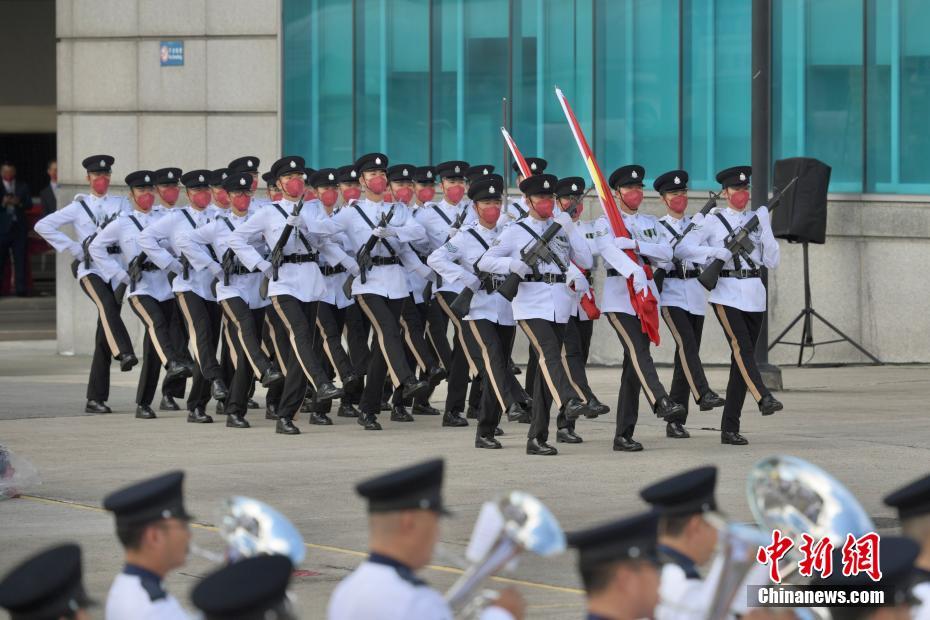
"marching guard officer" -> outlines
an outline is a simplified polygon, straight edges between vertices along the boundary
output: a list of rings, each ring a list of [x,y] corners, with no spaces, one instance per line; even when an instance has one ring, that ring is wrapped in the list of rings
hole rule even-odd
[[[508,203],[504,209],[503,215],[507,218],[507,222],[514,222],[527,216],[529,212],[529,208],[525,196],[521,195],[519,198]],[[526,157],[525,160],[530,169],[532,176],[543,174],[547,167],[548,163],[545,159],[536,157]],[[524,177],[517,162],[513,162],[512,168],[516,175],[516,179],[518,187],[523,181]],[[532,386],[528,386],[526,391],[531,391]]]
[[[261,178],[266,184],[266,194],[267,200],[256,200],[254,201],[260,204],[264,204],[278,202],[283,198],[283,192],[278,188],[270,171],[263,173]]]
[[[260,555],[243,559],[219,569],[206,577],[195,586],[191,594],[191,600],[195,607],[202,612],[204,620],[295,620],[296,616],[287,595],[287,589],[294,566],[288,557],[281,555]]]
[[[567,534],[567,544],[578,549],[578,567],[586,597],[586,619],[591,620],[633,620],[641,618],[652,618],[658,599],[659,576],[657,554],[657,528],[658,518],[655,512],[645,512],[587,529]]]
[[[605,216],[598,218],[593,234],[598,248],[607,268],[601,306],[624,348],[623,368],[621,376],[616,427],[613,450],[633,452],[643,450],[642,444],[632,438],[638,418],[639,394],[643,391],[656,416],[670,422],[679,420],[684,413],[684,408],[669,398],[658,376],[650,351],[650,341],[642,329],[630,298],[627,279],[632,277],[634,290],[638,294],[648,285],[658,300],[658,292],[653,281],[647,281],[644,263],[672,260],[671,244],[666,243],[658,228],[657,218],[638,212],[643,196],[642,188],[645,171],[640,165],[627,165],[614,170],[609,179],[609,185],[618,198],[623,221],[631,237],[615,237]],[[640,257],[639,261],[633,261],[623,252],[632,248]]]
[[[174,348],[169,331],[170,302],[173,298],[172,290],[165,273],[147,258],[137,242],[141,232],[158,220],[151,210],[154,202],[153,187],[154,172],[146,170],[131,172],[125,179],[133,211],[113,221],[100,231],[89,247],[90,254],[105,278],[129,288],[128,297],[130,307],[147,329],[143,344],[143,362],[136,397],[136,419],[153,419],[157,416],[150,406],[156,391],[161,364],[166,368],[166,379],[178,376],[191,377],[192,370],[180,361],[180,354]],[[181,265],[175,261],[167,269],[176,273],[181,271]],[[114,246],[121,248],[118,254],[109,249]]]
[[[930,474],[912,482],[887,495],[884,499],[885,504],[897,510],[903,535],[915,541],[920,547],[920,553],[915,562],[912,581],[914,594],[920,601],[920,609],[913,616],[918,620],[925,620],[930,617]]]
[[[229,175],[222,185],[230,197],[231,206],[228,214],[220,215],[202,226],[182,230],[177,239],[177,246],[198,274],[206,274],[215,283],[217,303],[229,323],[229,333],[232,344],[230,352],[235,369],[224,411],[227,417],[227,427],[247,429],[250,425],[246,419],[248,392],[254,375],[266,388],[283,381],[283,377],[262,350],[260,332],[266,309],[270,302],[260,296],[261,273],[244,268],[229,248],[228,237],[251,216],[251,176],[247,171]],[[191,192],[202,191],[206,171],[194,171],[184,176],[184,181]],[[267,253],[267,246],[257,237],[252,240],[260,253]]]
[[[530,210],[528,217],[505,228],[477,264],[478,270],[503,275],[515,274],[523,278],[512,303],[514,318],[526,334],[537,355],[542,380],[534,385],[532,417],[526,450],[529,455],[557,455],[557,450],[548,444],[549,410],[553,400],[559,410],[559,418],[571,420],[590,412],[582,401],[584,395],[573,385],[565,364],[563,344],[565,327],[575,303],[574,293],[569,287],[565,271],[572,261],[581,268],[590,269],[593,263],[592,253],[567,213],[561,213],[553,219],[554,195],[557,177],[542,173],[523,180],[520,186]],[[549,250],[558,258],[558,262],[540,261],[534,269],[523,260],[523,250],[541,240],[547,229],[554,224],[562,227],[549,244]]]
[[[360,404],[361,414],[356,421],[367,430],[382,430],[376,416],[380,411],[385,379],[389,374],[393,387],[403,387],[403,399],[412,398],[428,393],[430,386],[429,382],[417,379],[407,362],[399,321],[404,301],[409,295],[405,266],[395,246],[421,238],[425,231],[414,219],[412,213],[402,204],[384,202],[383,197],[388,187],[387,175],[388,158],[382,153],[370,153],[359,158],[353,167],[365,192],[365,197],[343,207],[332,219],[348,238],[350,254],[370,246],[371,269],[366,273],[363,282],[361,273],[352,282],[352,294],[373,328],[380,352],[373,351]]]
[[[710,215],[679,244],[677,255],[683,259],[703,263],[716,259],[724,260],[725,264],[716,286],[709,295],[709,300],[728,340],[732,355],[721,429],[721,444],[746,445],[749,441],[740,434],[740,417],[747,389],[755,400],[762,415],[770,415],[784,408],[782,403],[775,399],[764,383],[755,360],[755,346],[761,331],[768,295],[761,279],[761,268],[775,269],[779,263],[781,251],[772,232],[769,211],[764,206],[755,211],[748,210],[751,166],[737,166],[720,171],[716,176],[728,207]],[[730,234],[745,225],[755,214],[759,220],[759,227],[749,236],[754,245],[752,252],[733,255],[723,245]]]
[[[82,581],[81,548],[76,544],[71,543],[51,547],[25,560],[8,573],[0,583],[0,606],[8,611],[12,620],[89,620],[88,608],[97,605],[86,593]]]
[[[89,254],[88,243],[103,227],[123,212],[125,203],[120,197],[107,195],[114,158],[108,155],[94,155],[84,159],[82,164],[87,172],[90,194],[77,194],[71,203],[37,221],[34,228],[57,252],[69,252],[77,265],[76,276],[84,293],[93,301],[98,313],[95,346],[87,388],[85,412],[90,413],[110,413],[111,409],[107,406],[110,385],[109,370],[112,358],[119,360],[121,371],[127,372],[138,363],[129,334],[120,316],[120,303],[116,300],[111,283]],[[79,241],[73,240],[59,229],[66,224],[72,225]],[[118,252],[120,247],[114,246],[111,252]]]
[[[248,271],[257,269],[269,279],[268,292],[276,317],[286,334],[277,334],[287,342],[285,385],[279,405],[279,417],[276,432],[283,434],[299,434],[299,430],[293,423],[293,418],[303,401],[307,380],[313,385],[317,399],[324,400],[340,397],[345,392],[331,383],[319,358],[313,351],[313,337],[317,302],[325,296],[325,284],[317,261],[321,252],[333,252],[333,261],[342,262],[348,269],[356,264],[335,245],[324,238],[339,231],[314,202],[304,204],[299,214],[293,213],[304,191],[304,159],[297,156],[287,156],[275,162],[270,169],[285,197],[282,201],[263,207],[235,230],[227,243]],[[291,233],[284,246],[282,263],[276,268],[249,243],[253,236],[260,236],[272,251],[281,238],[286,227],[291,227]]]
[[[500,449],[501,443],[495,438],[503,411],[507,412],[508,418],[514,420],[525,412],[521,404],[526,401],[527,396],[510,370],[509,362],[515,331],[512,308],[509,301],[494,292],[504,278],[474,271],[475,265],[495,241],[502,229],[498,226],[504,192],[504,181],[500,175],[492,174],[483,176],[469,185],[468,195],[479,218],[475,223],[464,226],[460,233],[435,250],[428,259],[429,265],[447,282],[462,284],[462,288],[475,291],[468,314],[462,320],[464,340],[471,350],[471,357],[479,364],[482,381],[482,400],[479,408],[475,448]]]
[[[443,459],[434,459],[386,473],[364,481],[356,486],[356,492],[368,501],[369,525],[369,557],[337,586],[329,602],[327,616],[329,620],[352,620],[363,618],[370,620],[410,619],[427,620],[452,620],[452,612],[442,595],[414,574],[430,562],[439,534],[439,518],[447,514],[442,497],[444,463]],[[506,620],[523,618],[525,604],[521,595],[512,589],[506,589],[478,616],[483,620]]]
[[[679,421],[667,422],[666,435],[672,438],[686,438],[690,436],[684,426],[687,417],[690,394],[701,411],[707,411],[724,405],[726,401],[710,388],[699,354],[708,294],[697,279],[700,274],[700,265],[673,257],[671,262],[659,263],[658,267],[665,272],[660,292],[661,314],[676,343],[674,372],[669,394],[672,401],[681,405],[685,411]],[[693,220],[685,214],[688,203],[688,173],[683,170],[672,170],[656,177],[653,185],[667,209],[667,214],[657,221],[666,231],[674,249],[681,242],[682,236]]]
[[[173,471],[153,478],[138,482],[110,494],[104,499],[103,508],[114,513],[117,537],[124,549],[125,566],[113,581],[106,602],[106,620],[134,620],[138,618],[157,620],[189,620],[189,616],[175,597],[165,591],[161,583],[167,574],[185,564],[191,537],[189,522],[193,519],[185,509],[183,499],[183,471]]]
[[[468,422],[463,416],[470,379],[476,375],[476,367],[465,345],[461,321],[448,306],[462,290],[461,284],[441,280],[435,289],[430,312],[431,334],[447,372],[447,396],[442,425],[452,427],[468,426]],[[474,221],[476,216],[465,198],[467,161],[448,161],[436,165],[436,174],[440,178],[443,191],[443,200],[426,204],[416,210],[416,220],[426,231],[426,235],[413,243],[419,254],[427,255],[457,235],[461,227]],[[451,347],[447,346],[446,335],[449,320],[454,326],[454,341]]]
[[[198,271],[192,268],[189,260],[179,248],[178,238],[188,231],[209,225],[217,211],[210,210],[209,170],[193,170],[182,176],[181,181],[185,186],[189,202],[187,206],[173,208],[138,234],[138,244],[149,260],[164,271],[179,266],[171,283],[178,309],[185,322],[197,365],[187,402],[188,413],[187,421],[191,423],[212,423],[213,419],[204,411],[211,396],[218,402],[224,401],[229,393],[216,357],[221,327],[220,320],[221,316],[212,287],[213,275],[208,271]],[[173,340],[172,345],[179,352],[178,343]],[[216,252],[208,246],[210,252]]]

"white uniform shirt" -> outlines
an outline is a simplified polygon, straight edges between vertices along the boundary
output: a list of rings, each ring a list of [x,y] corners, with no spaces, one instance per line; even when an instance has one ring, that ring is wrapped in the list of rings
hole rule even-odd
[[[63,208],[47,215],[35,223],[35,231],[40,235],[58,252],[69,252],[73,258],[80,261],[78,269],[78,279],[90,274],[104,277],[98,266],[91,262],[90,268],[85,267],[82,246],[83,240],[97,232],[105,220],[126,211],[126,202],[124,198],[106,195],[99,197],[93,195],[77,194],[72,202]],[[73,240],[59,229],[66,224],[72,224],[78,241]],[[87,212],[81,204],[81,200],[85,203],[93,218]]]
[[[120,216],[100,232],[89,247],[92,258],[97,264],[105,280],[129,278],[127,271],[130,261],[143,251],[138,243],[140,231],[135,222],[144,229],[158,221],[160,217],[151,212],[145,213],[135,210]],[[135,285],[135,290],[127,290],[127,297],[138,295],[148,295],[159,301],[165,301],[174,297],[166,272],[157,269],[142,271],[140,279]],[[109,254],[106,247],[117,244],[122,250],[120,254]],[[151,258],[146,258],[147,263],[151,262]]]
[[[356,205],[377,228],[382,216],[394,208],[388,226],[396,235],[378,242],[374,246],[371,253],[372,257],[390,258],[392,255],[385,245],[390,245],[404,263],[378,266],[374,266],[366,273],[366,282],[362,284],[361,277],[356,277],[353,282],[352,295],[371,294],[393,299],[406,298],[410,293],[406,270],[413,267],[407,256],[413,255],[402,252],[401,246],[406,243],[423,239],[425,235],[423,227],[415,220],[411,211],[402,203],[376,203],[364,198],[341,208],[331,219],[344,234],[348,242],[347,252],[353,256],[363,247],[372,235],[372,228],[358,213]],[[416,262],[420,260],[412,257]]]
[[[418,578],[406,567],[388,558],[373,555],[337,586],[329,602],[327,616],[329,620],[453,620],[452,611],[440,593]],[[483,620],[512,620],[512,615],[501,607],[484,608],[479,617]]]
[[[428,203],[417,209],[415,213],[417,221],[424,227],[426,234],[424,238],[413,244],[419,252],[426,255],[430,254],[456,234],[450,236],[449,231],[459,217],[463,217],[461,228],[478,220],[473,208],[464,199],[457,205],[453,205],[443,200],[437,203]],[[442,285],[434,290],[455,293],[461,292],[462,284],[443,279]]]
[[[913,594],[920,602],[912,608],[911,616],[915,620],[930,620],[930,582],[922,582],[915,585],[912,590]]]
[[[410,292],[413,296],[415,304],[419,304],[425,302],[423,294],[427,284],[426,270],[409,268],[407,271],[407,278]],[[405,244],[414,254],[419,262],[425,266],[424,261],[428,255],[421,252],[411,243]],[[416,221],[417,215],[417,211],[424,206],[415,204],[407,206]],[[426,266],[427,270],[432,271]]]
[[[707,304],[707,292],[696,277],[684,279],[665,276],[660,302],[662,306],[669,306],[681,308],[693,315],[705,316]],[[677,219],[669,215],[660,218],[660,225],[664,228],[663,223],[671,227],[677,235],[681,235],[691,222],[691,217],[687,216]],[[692,261],[682,260],[682,268],[686,271],[699,269],[701,265]],[[661,261],[657,266],[664,269],[669,273],[675,271],[675,264],[670,261]],[[666,228],[667,238],[670,243],[675,243],[674,238]],[[692,229],[687,236],[691,235],[695,231]]]
[[[149,259],[161,269],[166,270],[182,259],[182,252],[178,245],[179,236],[193,229],[208,225],[213,220],[214,210],[209,206],[202,210],[198,210],[190,205],[163,210],[160,216],[139,235],[138,243]],[[188,278],[184,278],[183,269],[177,274],[172,283],[173,293],[191,292],[208,301],[216,301],[211,289],[213,277],[209,271],[199,271],[189,268]]]
[[[580,221],[575,222],[579,232],[584,237],[589,249],[592,254],[594,262],[589,272],[592,275],[587,280],[592,291],[594,289],[593,276],[593,271],[597,268],[599,254],[595,238],[596,226],[596,220]],[[581,306],[581,299],[587,293],[575,292],[576,303],[574,315],[582,321],[590,321],[590,318]]]
[[[249,210],[242,216],[237,215],[231,209],[227,215],[220,215],[207,224],[181,232],[177,238],[177,246],[189,260],[193,269],[213,277],[214,265],[221,266],[223,258],[229,247],[229,239],[234,231],[253,215],[253,211]],[[239,296],[251,309],[259,309],[269,305],[270,301],[261,297],[259,291],[263,275],[259,272],[244,274],[229,274],[229,286],[224,284],[224,276],[220,274],[216,283],[217,302]],[[253,248],[262,256],[267,256],[269,251],[261,235],[256,233],[249,241]],[[219,261],[214,260],[207,249],[208,244],[213,248]],[[235,259],[235,266],[240,267],[241,263]]]
[[[291,214],[296,203],[286,200],[261,207],[227,239],[228,247],[232,249],[246,268],[255,269],[267,259],[252,246],[255,236],[259,236],[273,250],[285,227],[287,218],[274,205],[278,204],[285,213]],[[301,207],[301,224],[293,231],[283,249],[285,256],[309,253],[300,236],[298,230],[307,241],[313,251],[325,254],[333,263],[352,262],[336,244],[327,239],[339,230],[317,204],[310,202]],[[280,295],[292,296],[303,302],[319,301],[326,296],[326,287],[317,262],[291,263],[282,262],[278,268],[278,280],[270,279],[268,287],[268,297]]]
[[[477,222],[464,226],[460,233],[438,248],[429,256],[428,263],[445,281],[461,283],[469,275],[475,275],[474,266],[502,231],[501,226],[489,229]],[[463,320],[488,320],[501,325],[510,326],[515,325],[511,303],[498,293],[489,293],[480,287],[475,293],[472,301],[469,314]],[[503,280],[503,276],[497,275],[495,284],[500,284]],[[475,233],[484,241],[484,245],[475,238]]]
[[[124,569],[114,580],[109,591],[106,603],[105,620],[189,620],[193,617],[184,610],[176,598],[164,591],[157,575],[141,568],[127,565]]]
[[[506,221],[505,225],[519,220],[523,218],[528,214],[529,208],[526,202],[525,196],[521,196],[516,200],[507,200],[503,209],[502,216],[505,216]]]
[[[707,616],[717,590],[724,566],[723,557],[717,553],[708,569],[705,578],[698,574],[695,567],[682,556],[684,561],[680,564],[673,562],[664,563],[660,574],[659,602],[655,609],[654,620],[704,620]],[[729,620],[734,620],[748,611],[746,597],[741,595],[749,585],[769,584],[767,566],[757,564],[748,571],[731,602],[729,612],[725,617]]]
[[[343,286],[349,274],[344,265],[337,261],[331,261],[328,256],[321,255],[319,262],[321,267],[336,268],[341,267],[343,271],[328,275],[324,274],[324,281],[326,288],[326,294],[321,301],[341,309],[354,304],[354,299],[347,298],[343,290]],[[336,244],[345,252],[349,247],[349,242],[344,233],[339,232],[331,236],[329,240]],[[323,214],[326,214],[325,208],[319,200],[314,200],[317,206]],[[336,212],[326,215],[332,217]]]
[[[729,234],[727,227],[720,221],[720,217],[725,218],[732,230],[737,231],[750,220],[754,212],[748,209],[738,212],[728,207],[706,217],[676,248],[675,255],[680,258],[704,264],[710,263],[712,259],[707,253],[708,249],[724,247],[724,241]],[[720,277],[716,286],[709,296],[709,302],[724,305],[748,312],[763,312],[766,308],[766,289],[759,277],[741,279],[730,277]],[[780,249],[770,227],[761,225],[748,236],[755,246],[749,256],[757,269],[763,266],[770,269],[777,267],[780,259]],[[739,257],[740,267],[745,270],[752,268],[743,257]],[[724,269],[729,270],[735,269],[733,258],[724,264]]]
[[[519,283],[517,294],[512,303],[514,320],[522,320],[536,318],[566,324],[576,305],[575,294],[566,283],[524,282]],[[479,270],[509,276],[511,260],[521,258],[521,252],[537,240],[519,222],[504,229],[478,263]],[[593,257],[584,238],[577,230],[577,226],[571,226],[568,231],[560,230],[550,243],[550,247],[567,268],[572,260],[582,269],[590,269],[593,263]],[[541,237],[554,221],[527,217],[523,223]],[[562,273],[557,265],[540,261],[537,267],[538,273]]]

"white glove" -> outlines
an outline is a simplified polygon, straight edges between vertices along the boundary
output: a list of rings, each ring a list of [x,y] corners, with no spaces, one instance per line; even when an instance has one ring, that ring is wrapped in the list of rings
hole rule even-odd
[[[634,292],[639,293],[648,286],[648,280],[645,272],[642,268],[638,267],[632,274]]]
[[[117,275],[115,279],[119,284],[130,285],[131,281],[128,273],[124,270]]]
[[[345,265],[348,273],[354,277],[358,277],[360,274],[360,269],[357,263],[353,261]]]
[[[447,230],[447,238],[451,239],[453,237],[459,232],[459,229],[454,227],[449,227]]]
[[[288,216],[286,220],[286,224],[293,227],[298,227],[301,221],[301,215],[292,215]]]
[[[377,237],[383,239],[385,238],[396,237],[397,233],[389,227],[376,227],[371,233]]]
[[[272,276],[272,264],[266,260],[262,260],[256,266],[258,270],[270,279]]]
[[[78,261],[83,261],[84,257],[84,253],[81,244],[74,243],[70,251],[74,259]]]
[[[762,206],[755,212],[759,220],[760,226],[767,228],[771,228],[771,222],[769,210],[766,206]]]
[[[710,254],[714,258],[721,260],[725,262],[730,260],[732,257],[732,253],[728,249],[720,247],[722,248],[714,248]]]
[[[622,237],[615,237],[613,240],[614,246],[621,250],[635,250],[637,246],[637,242],[633,238]]]
[[[698,212],[693,216],[692,217],[692,221],[695,225],[696,226],[700,226],[705,218],[706,217],[703,213],[699,212]]]
[[[563,229],[570,230],[573,224],[574,224],[571,217],[568,213],[563,211],[554,217],[554,221],[560,225]]]
[[[524,277],[532,272],[532,268],[520,259],[512,259],[510,263],[510,271],[515,274],[519,275],[521,278]]]
[[[168,265],[167,270],[168,272],[172,272],[180,275],[183,271],[183,267],[178,260],[172,260],[172,262]]]
[[[584,276],[579,274],[571,282],[573,288],[575,292],[580,293],[585,293],[590,290],[590,285],[588,281]]]
[[[428,266],[424,264],[420,261],[416,261],[420,264],[415,264],[412,269],[421,277],[425,279],[430,279],[434,272]]]
[[[478,289],[481,285],[481,281],[476,275],[472,274],[465,274],[460,280],[465,287],[470,289],[474,291]]]
[[[222,279],[223,275],[223,268],[219,263],[213,262],[208,265],[208,269],[212,275],[216,280]]]

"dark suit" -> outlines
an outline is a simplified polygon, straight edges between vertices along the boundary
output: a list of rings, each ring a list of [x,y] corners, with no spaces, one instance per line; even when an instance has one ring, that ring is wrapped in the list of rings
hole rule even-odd
[[[46,186],[40,193],[40,197],[43,207],[43,216],[55,212],[57,209],[57,198],[55,193],[51,186]]]
[[[13,179],[13,192],[8,192],[5,183],[0,182],[0,275],[4,270],[8,259],[11,252],[14,261],[15,289],[17,295],[25,295],[27,291],[26,276],[26,247],[27,233],[26,210],[31,207],[31,194],[26,183]],[[18,201],[14,204],[6,205],[8,195],[15,196]]]

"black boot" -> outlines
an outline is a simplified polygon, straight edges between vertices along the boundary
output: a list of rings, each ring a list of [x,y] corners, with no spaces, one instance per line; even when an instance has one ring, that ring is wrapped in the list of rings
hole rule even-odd
[[[758,405],[760,411],[763,416],[771,415],[783,409],[783,404],[779,401],[769,394],[765,394],[759,402]]]
[[[247,401],[246,408],[250,410],[256,410],[261,408],[261,407],[258,402],[251,398],[250,397]]]
[[[187,418],[187,422],[192,423],[201,423],[199,424],[211,423],[213,422],[213,418],[205,413],[202,407],[197,407],[193,410],[189,411]]]
[[[284,380],[284,376],[278,369],[271,365],[262,375],[260,381],[262,386],[267,388]]]
[[[414,418],[407,410],[403,405],[396,405],[392,407],[390,420],[396,422],[413,422]]]
[[[368,414],[362,413],[357,419],[357,423],[361,426],[363,426],[365,430],[369,430],[373,431],[378,430],[382,430],[381,426],[377,420],[376,416]]]
[[[527,413],[526,409],[522,405],[518,403],[512,403],[507,409],[506,413],[506,417],[509,422],[515,422],[519,420],[523,415]]]
[[[220,416],[225,415],[225,402],[221,400],[216,402],[215,411],[215,415]]]
[[[666,396],[664,396],[654,405],[654,412],[657,417],[668,420],[669,418],[674,419],[680,418],[686,414],[684,407],[680,404],[676,403]]]
[[[415,415],[424,415],[435,416],[440,415],[443,413],[436,408],[433,407],[428,404],[414,403],[412,407],[412,413]]]
[[[713,390],[709,390],[700,397],[698,404],[701,411],[708,411],[718,407],[724,406],[726,401],[715,392]]]
[[[468,421],[462,417],[460,412],[456,411],[448,411],[443,414],[442,427],[463,427],[468,426]]]
[[[147,405],[138,405],[136,410],[135,417],[138,419],[154,419],[157,417],[154,411]]]
[[[231,414],[227,416],[226,426],[232,428],[250,428],[250,423],[242,416]]]
[[[501,449],[502,445],[496,439],[487,437],[477,436],[475,440],[475,447],[482,449]]]
[[[337,417],[358,418],[361,412],[350,403],[346,403],[345,401],[341,401],[337,413]]]
[[[360,374],[355,374],[353,373],[346,377],[342,382],[342,388],[344,392],[351,393],[361,392],[364,382],[364,376]]]
[[[448,376],[446,371],[440,367],[429,368],[425,378],[431,387],[435,388],[440,382]]]
[[[337,388],[332,382],[327,382],[320,385],[315,393],[314,398],[319,401],[341,398],[344,394],[344,392],[341,388]]]
[[[553,456],[558,454],[558,450],[544,441],[540,441],[537,439],[528,439],[526,446],[526,454],[531,455]]]
[[[563,406],[563,412],[569,421],[577,420],[580,416],[585,414],[588,410],[585,404],[580,399],[572,397],[566,401]]]
[[[402,395],[404,400],[427,395],[431,389],[430,385],[427,381],[411,378],[403,383],[403,391]]]
[[[748,445],[748,440],[737,432],[729,431],[721,431],[721,444],[738,445]]]
[[[588,411],[585,415],[589,418],[595,418],[601,415],[604,415],[610,412],[610,407],[600,401],[596,397],[592,397],[586,404]]]
[[[309,423],[313,425],[333,425],[333,422],[329,416],[325,413],[321,412],[312,412],[309,417]]]
[[[224,401],[228,396],[228,391],[225,385],[221,379],[217,378],[212,381],[211,386],[211,395],[214,400],[219,401]]]
[[[466,412],[466,419],[478,419],[478,408],[471,405],[469,405]]]
[[[120,356],[119,360],[120,362],[120,371],[125,372],[130,371],[134,366],[138,364],[138,360],[136,356],[132,353],[128,353]]]
[[[676,422],[667,422],[666,429],[666,436],[669,438],[681,439],[690,437],[690,435],[681,422]]]
[[[100,414],[111,413],[112,411],[104,402],[93,400],[87,400],[85,407],[85,413],[91,413]]]
[[[635,440],[620,436],[622,437],[615,437],[613,444],[613,451],[619,451],[636,452],[644,450],[642,444]]]
[[[166,369],[165,380],[169,380],[178,377],[188,378],[192,376],[192,371],[188,366],[173,360],[168,362]]]
[[[495,437],[502,436],[504,435],[504,431],[498,426],[496,426],[494,431],[494,435]]]
[[[516,376],[522,374],[522,371],[520,367],[515,364],[511,359],[509,363],[509,368],[511,373]]]
[[[279,418],[278,414],[277,403],[267,403],[266,408],[265,419],[270,420],[276,420]]]
[[[557,443],[568,443],[573,444],[582,443],[583,439],[575,433],[573,429],[565,428],[557,430]]]
[[[278,418],[276,425],[276,434],[297,435],[301,433],[300,429],[294,425],[292,418]]]
[[[164,394],[163,395],[160,402],[159,409],[161,411],[179,411],[180,407],[177,403],[172,396]]]

